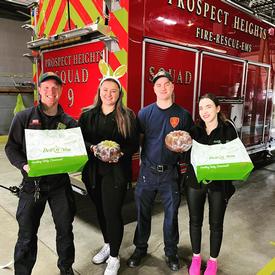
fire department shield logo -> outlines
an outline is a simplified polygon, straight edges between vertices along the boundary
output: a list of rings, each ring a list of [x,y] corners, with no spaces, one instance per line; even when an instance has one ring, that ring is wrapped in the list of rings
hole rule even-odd
[[[178,126],[180,119],[179,121],[179,117],[170,117],[170,123],[173,128],[177,127],[177,124]]]

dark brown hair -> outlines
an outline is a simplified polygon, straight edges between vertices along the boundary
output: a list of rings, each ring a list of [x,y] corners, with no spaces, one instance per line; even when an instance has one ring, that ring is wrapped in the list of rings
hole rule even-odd
[[[219,99],[216,97],[217,96],[211,93],[207,93],[205,94],[201,96],[200,95],[199,102],[203,99],[210,99],[214,103],[216,107],[220,106],[220,104]],[[227,119],[225,115],[220,111],[219,111],[217,115],[218,116],[218,120],[221,120],[223,122],[227,121]],[[200,123],[201,123],[205,124],[204,123],[201,119],[200,117]]]

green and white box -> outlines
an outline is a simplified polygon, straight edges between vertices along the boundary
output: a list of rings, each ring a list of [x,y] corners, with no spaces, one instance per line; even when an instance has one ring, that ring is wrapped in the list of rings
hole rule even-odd
[[[75,172],[81,171],[88,159],[86,150],[81,130],[78,126],[77,128],[54,130],[37,130],[25,129],[25,135],[28,164],[30,168],[28,175],[32,177],[55,174]]]
[[[197,177],[198,182],[209,180],[246,180],[253,168],[254,167],[248,154],[243,144],[239,138],[237,138],[225,144],[205,145],[201,144],[193,140],[192,150],[191,151],[191,164],[192,164]]]

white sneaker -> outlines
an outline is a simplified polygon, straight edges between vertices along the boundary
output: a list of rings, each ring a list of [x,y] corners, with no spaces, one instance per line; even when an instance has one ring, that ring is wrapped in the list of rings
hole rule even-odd
[[[104,275],[117,275],[118,271],[120,267],[120,258],[118,257],[114,257],[110,256],[106,262],[107,262],[107,266],[105,270]]]
[[[104,245],[98,253],[92,258],[92,262],[95,264],[99,264],[103,263],[109,258],[110,254],[110,247],[108,243],[105,243]]]

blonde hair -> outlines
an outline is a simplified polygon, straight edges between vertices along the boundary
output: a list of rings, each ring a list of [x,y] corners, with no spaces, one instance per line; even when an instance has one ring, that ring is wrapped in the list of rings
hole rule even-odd
[[[100,97],[100,89],[103,82],[107,80],[116,83],[119,89],[119,97],[115,105],[115,110],[116,112],[115,117],[119,133],[125,138],[130,135],[131,131],[131,122],[130,117],[132,112],[125,106],[124,105],[122,100],[123,98],[123,94],[122,89],[121,89],[116,81],[110,78],[106,78],[98,87],[97,92],[95,96],[93,105],[89,106],[90,107],[85,108],[85,110],[103,106],[102,105],[102,101]]]

